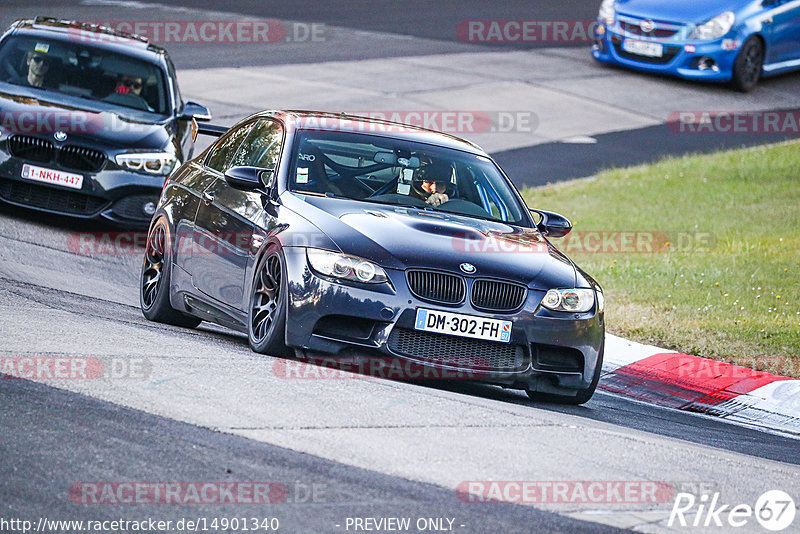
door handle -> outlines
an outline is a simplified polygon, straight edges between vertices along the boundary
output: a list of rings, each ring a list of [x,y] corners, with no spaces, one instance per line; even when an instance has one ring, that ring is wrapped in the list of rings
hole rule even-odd
[[[215,196],[213,192],[205,191],[202,194],[202,198],[205,205],[210,205],[214,200]]]

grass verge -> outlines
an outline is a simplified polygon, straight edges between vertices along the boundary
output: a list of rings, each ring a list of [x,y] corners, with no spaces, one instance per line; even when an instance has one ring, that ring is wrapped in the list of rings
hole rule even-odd
[[[575,223],[572,235],[552,241],[602,285],[606,295],[607,331],[630,339],[800,379],[800,143],[793,143],[729,151],[708,155],[669,158],[652,165],[605,171],[594,180],[582,180],[525,190],[527,205],[562,213]]]

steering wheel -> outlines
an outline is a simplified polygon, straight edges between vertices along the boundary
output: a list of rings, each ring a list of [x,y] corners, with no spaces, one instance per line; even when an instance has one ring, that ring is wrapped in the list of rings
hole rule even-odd
[[[146,111],[150,111],[150,107],[145,99],[139,95],[131,93],[114,93],[102,99],[103,101],[127,107]]]

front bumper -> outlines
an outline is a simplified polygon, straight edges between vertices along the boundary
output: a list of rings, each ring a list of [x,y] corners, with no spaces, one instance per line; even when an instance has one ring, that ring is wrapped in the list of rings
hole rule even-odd
[[[441,306],[419,300],[409,291],[404,271],[385,269],[392,283],[368,287],[331,280],[317,275],[308,268],[304,247],[286,247],[287,280],[289,280],[286,343],[308,354],[322,353],[345,357],[368,353],[451,372],[440,376],[497,384],[513,388],[558,394],[588,388],[602,359],[604,320],[602,313],[590,312],[578,314],[554,313],[539,306],[545,291],[529,290],[523,307],[514,313],[492,314],[474,309],[468,300],[459,306]],[[414,321],[418,307],[513,321],[510,343],[486,341],[414,330]]]
[[[625,33],[616,25],[609,28],[599,22],[599,31],[592,49],[593,58],[600,62],[619,65],[642,71],[677,76],[687,79],[717,82],[726,82],[731,80],[734,62],[743,40],[728,37],[714,41],[697,41],[679,38],[663,39],[643,39],[642,37]],[[663,45],[663,56],[655,58],[626,52],[621,45],[625,39],[644,40]]]
[[[0,148],[0,201],[10,204],[49,213],[83,219],[105,219],[117,225],[134,228],[147,227],[152,216],[144,211],[144,205],[151,201],[156,207],[165,178],[161,176],[150,176],[112,168],[108,161],[98,172],[83,172],[61,167],[55,162],[28,161],[12,155],[5,149]],[[60,185],[39,182],[22,178],[22,168],[24,164],[53,169],[83,176],[81,189],[75,189]]]

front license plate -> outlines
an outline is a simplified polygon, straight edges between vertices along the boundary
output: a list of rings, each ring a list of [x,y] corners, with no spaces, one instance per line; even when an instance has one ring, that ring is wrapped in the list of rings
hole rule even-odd
[[[75,189],[81,189],[83,179],[82,175],[76,174],[24,164],[22,168],[21,177],[26,179],[59,185]]]
[[[628,52],[639,55],[651,57],[663,57],[663,44],[627,39],[625,39],[622,44],[623,49]]]
[[[473,316],[418,308],[416,316],[415,329],[419,330],[451,335],[501,342],[509,342],[513,322]]]

